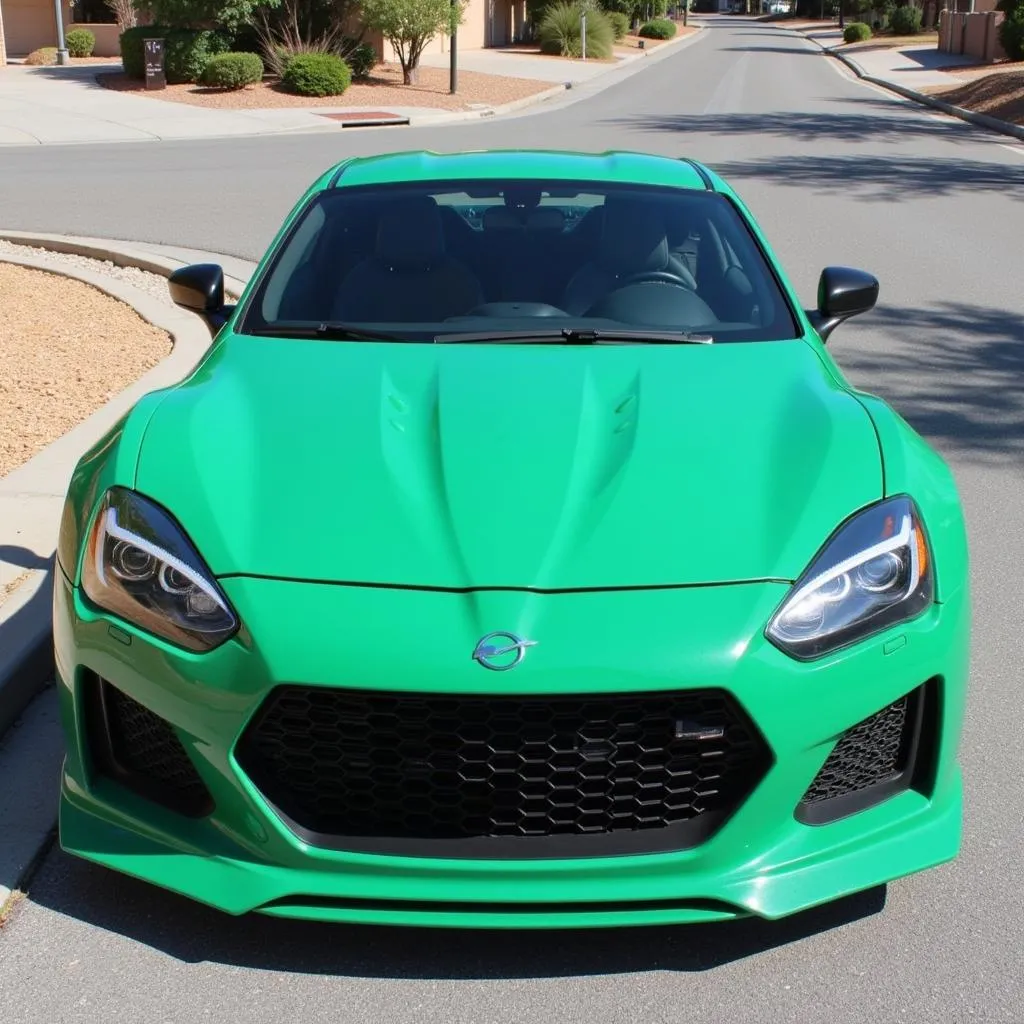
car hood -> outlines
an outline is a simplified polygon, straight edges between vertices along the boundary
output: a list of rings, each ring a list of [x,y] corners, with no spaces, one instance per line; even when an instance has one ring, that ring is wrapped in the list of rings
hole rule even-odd
[[[883,495],[880,453],[871,420],[861,404],[833,380],[810,345],[801,341],[700,346],[420,345],[310,341],[228,336],[189,379],[167,393],[149,423],[139,457],[136,488],[171,510],[216,575],[245,574],[316,581],[343,581],[445,588],[506,587],[553,589],[632,587],[796,578],[842,519]]]

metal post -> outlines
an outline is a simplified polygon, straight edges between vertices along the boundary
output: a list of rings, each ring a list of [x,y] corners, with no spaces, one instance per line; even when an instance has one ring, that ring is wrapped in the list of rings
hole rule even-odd
[[[585,10],[581,12],[581,49],[582,59],[586,61],[586,12]]]
[[[69,55],[66,46],[64,32],[62,0],[54,0],[58,44],[57,49],[57,65],[67,65],[69,60]]]
[[[450,0],[451,20],[450,51],[450,93],[455,95],[457,88],[457,0]]]

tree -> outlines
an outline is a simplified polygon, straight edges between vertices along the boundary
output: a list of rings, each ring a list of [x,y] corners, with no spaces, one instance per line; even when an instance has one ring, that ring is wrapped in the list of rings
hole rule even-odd
[[[257,7],[276,7],[280,0],[135,0],[135,6],[140,12],[151,14],[154,24],[174,28],[199,30],[214,28],[223,29],[232,32],[250,23]]]
[[[419,62],[426,45],[441,32],[451,34],[464,17],[466,0],[456,0],[454,6],[450,0],[363,0],[362,8],[364,22],[368,28],[379,31],[395,50],[402,68],[404,85],[415,84],[418,79]]]

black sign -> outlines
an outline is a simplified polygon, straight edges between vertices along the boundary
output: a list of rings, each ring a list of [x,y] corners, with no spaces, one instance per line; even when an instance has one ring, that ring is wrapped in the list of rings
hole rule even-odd
[[[166,89],[165,54],[165,47],[163,38],[145,38],[144,43],[145,77],[147,89]]]

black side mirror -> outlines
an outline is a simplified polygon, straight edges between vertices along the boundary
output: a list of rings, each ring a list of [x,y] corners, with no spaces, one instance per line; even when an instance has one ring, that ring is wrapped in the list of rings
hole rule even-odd
[[[169,276],[168,283],[172,301],[177,305],[199,315],[206,323],[214,337],[230,316],[234,307],[225,305],[224,276],[222,267],[216,264],[195,264],[179,268]]]
[[[834,266],[825,268],[820,277],[818,291],[818,309],[807,313],[822,341],[826,341],[836,327],[849,318],[870,311],[876,304],[879,292],[879,281],[872,275],[858,269]]]

